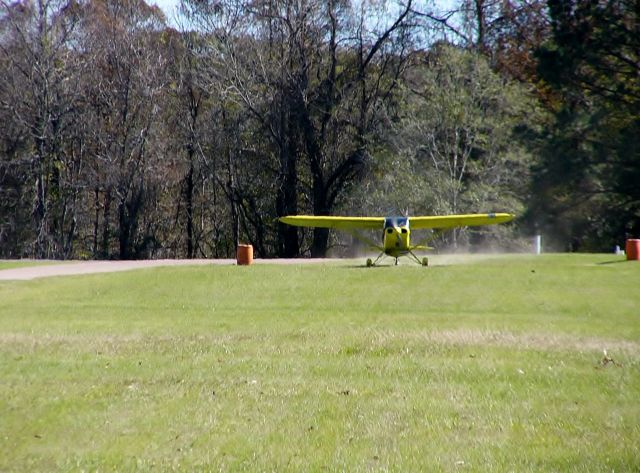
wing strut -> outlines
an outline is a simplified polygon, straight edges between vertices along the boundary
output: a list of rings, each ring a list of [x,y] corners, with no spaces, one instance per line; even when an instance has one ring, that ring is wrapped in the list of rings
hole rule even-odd
[[[412,245],[412,249],[423,249],[432,250],[433,248],[429,246],[422,248],[424,245],[428,245],[438,237],[449,229],[433,229],[431,233],[425,238],[419,241],[417,245],[413,246]]]
[[[357,239],[361,241],[369,246],[374,249],[384,252],[384,248],[369,238],[365,236],[356,230],[352,229],[348,229],[347,232]]]

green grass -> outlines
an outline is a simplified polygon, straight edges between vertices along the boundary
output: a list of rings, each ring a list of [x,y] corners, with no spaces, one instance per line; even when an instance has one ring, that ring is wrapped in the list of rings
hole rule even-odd
[[[68,261],[64,261],[42,260],[0,260],[0,270],[12,269],[17,268],[36,266],[55,264],[62,264],[60,263],[68,264],[72,262]]]
[[[539,257],[454,258],[434,257],[435,267],[408,266],[366,269],[348,261],[343,264],[173,267],[109,274],[0,283],[0,471],[195,471],[639,471],[640,459],[640,264],[609,255],[550,255]]]

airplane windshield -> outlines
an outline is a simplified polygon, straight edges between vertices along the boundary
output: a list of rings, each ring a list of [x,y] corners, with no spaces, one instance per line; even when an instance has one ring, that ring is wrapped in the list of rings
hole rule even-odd
[[[385,220],[384,228],[395,227],[408,227],[408,218],[406,217],[397,216],[395,217],[386,217]]]

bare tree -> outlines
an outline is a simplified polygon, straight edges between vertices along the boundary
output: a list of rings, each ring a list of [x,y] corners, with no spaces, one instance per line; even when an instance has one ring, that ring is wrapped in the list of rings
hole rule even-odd
[[[165,132],[167,136],[167,149],[171,155],[176,157],[180,165],[179,186],[176,198],[176,222],[181,222],[185,231],[174,231],[177,240],[181,242],[184,232],[187,258],[192,258],[198,253],[202,252],[201,244],[202,228],[198,232],[196,202],[198,190],[202,187],[204,177],[201,168],[201,158],[203,143],[203,123],[209,107],[207,102],[208,96],[197,80],[198,68],[197,59],[198,45],[202,39],[196,33],[169,31],[169,65],[170,85],[166,99],[165,123],[169,124]]]
[[[396,5],[375,11],[376,5],[364,2],[355,8],[350,3],[333,0],[285,0],[252,2],[229,0],[215,5],[192,1],[183,2],[202,31],[210,35],[211,81],[247,110],[260,126],[273,151],[264,158],[265,169],[271,168],[275,175],[275,215],[281,215],[309,211],[319,215],[330,214],[365,167],[386,107],[391,102],[410,48],[411,32],[411,3]],[[298,235],[294,228],[279,227],[277,246],[280,256],[294,256],[300,251]],[[315,229],[310,247],[312,256],[324,256],[328,243],[327,229]]]
[[[92,64],[86,76],[86,96],[89,102],[90,140],[94,157],[91,164],[95,201],[94,239],[96,250],[102,258],[113,255],[112,237],[117,235],[117,256],[123,259],[136,257],[144,253],[152,242],[153,235],[140,225],[144,215],[145,205],[153,196],[155,179],[159,178],[156,157],[149,151],[152,128],[156,125],[160,110],[158,101],[163,85],[162,71],[165,59],[160,48],[156,46],[163,23],[162,13],[155,7],[150,7],[142,0],[88,2],[85,6],[83,28],[85,53]]]
[[[32,184],[22,187],[23,191],[30,189],[31,196],[21,195],[31,201],[32,233],[26,237],[31,241],[31,247],[23,251],[32,256],[61,258],[70,256],[76,231],[76,204],[78,197],[78,180],[82,164],[81,156],[82,150],[76,135],[77,108],[80,101],[77,79],[80,66],[73,44],[78,19],[76,3],[64,0],[40,0],[31,2],[9,3],[3,0],[0,4],[0,61],[3,65],[3,79],[0,84],[0,106],[6,121],[5,130],[13,132],[18,139],[9,145],[9,154],[13,156],[11,166],[28,167],[24,176]]]

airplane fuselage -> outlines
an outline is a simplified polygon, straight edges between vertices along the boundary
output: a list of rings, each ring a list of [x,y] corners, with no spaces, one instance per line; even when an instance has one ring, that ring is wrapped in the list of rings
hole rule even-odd
[[[410,236],[409,219],[406,217],[386,217],[384,222],[383,239],[383,245],[384,253],[389,256],[397,258],[408,253],[410,250]]]

